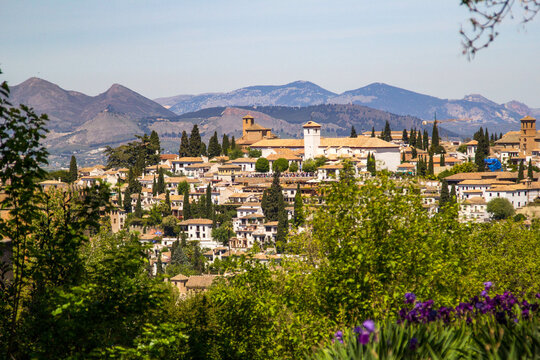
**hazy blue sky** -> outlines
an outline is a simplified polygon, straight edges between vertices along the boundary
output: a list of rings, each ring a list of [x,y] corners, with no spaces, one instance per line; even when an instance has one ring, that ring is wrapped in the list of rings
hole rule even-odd
[[[499,103],[515,99],[540,108],[540,18],[524,27],[513,21],[501,27],[501,35],[492,46],[482,51],[470,62],[461,53],[460,24],[467,22],[468,12],[456,0],[267,0],[112,1],[0,1],[0,22],[2,29],[0,40],[0,66],[12,86],[32,76],[37,76],[71,89],[94,95],[104,91],[113,83],[120,83],[150,98],[192,93],[227,91],[248,85],[281,84],[297,80],[309,80],[335,93],[358,88],[374,82],[381,82],[444,98],[460,98],[469,93],[480,93]]]

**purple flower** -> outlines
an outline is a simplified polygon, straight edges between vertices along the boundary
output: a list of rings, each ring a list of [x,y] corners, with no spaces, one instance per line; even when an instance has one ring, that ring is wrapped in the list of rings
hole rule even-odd
[[[375,324],[373,320],[367,320],[363,322],[363,326],[368,332],[369,333],[373,333],[375,330]]]
[[[484,290],[481,292],[481,296],[483,297],[487,297],[488,293],[486,290]]]
[[[341,343],[343,344],[343,335],[342,331],[337,331],[334,336],[334,341],[337,340]]]
[[[491,284],[493,283],[489,281],[484,283],[485,289],[487,291],[489,291],[493,284]]]
[[[416,295],[413,293],[406,293],[405,296],[405,303],[409,303],[409,304],[413,303],[416,299]]]
[[[365,345],[369,343],[370,337],[370,333],[367,331],[363,331],[358,335],[357,340],[360,344]]]
[[[409,344],[409,349],[413,351],[417,349],[418,347],[418,339],[414,337],[410,339]]]

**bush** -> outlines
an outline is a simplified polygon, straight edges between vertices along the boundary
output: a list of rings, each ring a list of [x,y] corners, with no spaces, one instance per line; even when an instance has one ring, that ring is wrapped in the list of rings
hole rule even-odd
[[[286,171],[289,167],[289,165],[288,160],[287,160],[284,158],[279,158],[273,162],[272,167],[273,172],[282,172]]]
[[[262,152],[261,150],[253,149],[249,149],[248,156],[251,158],[260,158],[262,156]]]
[[[269,161],[265,158],[261,157],[256,161],[255,168],[256,171],[259,172],[265,173],[269,171],[270,167],[269,166]]]
[[[312,173],[316,171],[318,167],[315,161],[316,160],[310,159],[306,160],[305,160],[302,165],[302,171],[310,173]]]
[[[298,169],[298,164],[296,163],[292,163],[289,167],[289,171],[295,173],[293,172],[297,172],[299,168]]]
[[[496,198],[489,201],[487,205],[487,210],[491,215],[493,219],[497,220],[501,220],[506,219],[514,215],[515,211],[510,201],[505,198]]]

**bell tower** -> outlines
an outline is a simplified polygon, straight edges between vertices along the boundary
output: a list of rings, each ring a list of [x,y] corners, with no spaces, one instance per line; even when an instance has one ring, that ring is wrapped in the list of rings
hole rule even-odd
[[[247,133],[245,130],[253,125],[254,125],[254,117],[249,114],[248,114],[242,118],[243,120],[243,137],[245,137]]]
[[[318,150],[320,146],[320,135],[321,125],[318,124],[312,121],[310,121],[303,126],[304,134],[304,159],[314,159],[318,154]]]
[[[535,146],[535,140],[537,132],[536,129],[536,119],[529,116],[527,116],[521,119],[520,144],[520,151],[524,152],[526,155],[530,155]]]

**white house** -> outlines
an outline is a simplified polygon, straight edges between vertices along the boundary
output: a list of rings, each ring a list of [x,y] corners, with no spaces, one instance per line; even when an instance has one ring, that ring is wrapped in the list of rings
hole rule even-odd
[[[212,233],[213,221],[208,219],[190,219],[181,222],[180,225],[186,233],[188,241],[199,241],[201,248],[207,248],[212,249],[221,245],[212,239]]]

